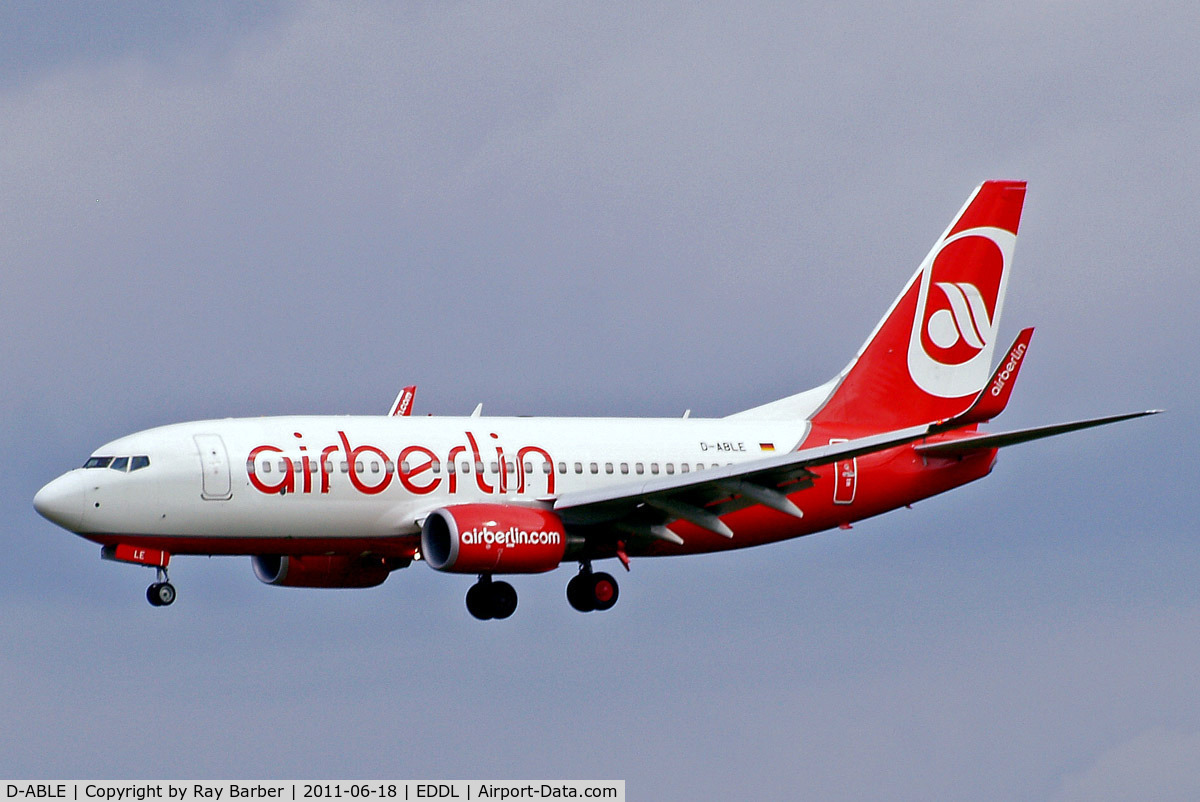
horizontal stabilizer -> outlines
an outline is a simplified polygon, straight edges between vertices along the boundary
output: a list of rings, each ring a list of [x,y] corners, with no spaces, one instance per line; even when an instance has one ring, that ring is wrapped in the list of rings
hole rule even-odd
[[[982,449],[1003,447],[1059,435],[1065,433],[1099,426],[1159,413],[1164,410],[1148,410],[1143,411],[1006,432],[975,435],[959,439],[937,442],[916,444],[913,449],[924,455],[945,456],[954,456]]]

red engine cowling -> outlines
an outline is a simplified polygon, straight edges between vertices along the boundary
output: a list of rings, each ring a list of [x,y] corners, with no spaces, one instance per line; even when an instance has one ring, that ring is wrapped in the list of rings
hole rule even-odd
[[[383,557],[372,556],[318,555],[285,556],[275,555],[256,555],[251,558],[256,577],[266,584],[289,587],[322,588],[364,588],[377,586],[385,581],[391,569]]]
[[[552,511],[497,504],[465,504],[438,509],[427,517],[422,527],[421,548],[424,560],[437,570],[460,573],[537,573],[553,570],[562,560],[568,542],[561,519]]]

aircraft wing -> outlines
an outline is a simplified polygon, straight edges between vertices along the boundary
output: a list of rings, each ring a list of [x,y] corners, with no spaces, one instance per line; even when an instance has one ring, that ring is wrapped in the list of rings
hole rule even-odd
[[[681,519],[726,537],[735,534],[717,516],[753,504],[760,504],[796,517],[802,517],[802,513],[785,495],[811,485],[811,468],[917,441],[930,435],[930,425],[920,425],[838,443],[769,456],[737,464],[672,476],[658,477],[607,488],[561,494],[554,501],[553,507],[566,523],[578,525],[608,524],[627,531],[681,544],[683,540],[665,526],[668,521]]]
[[[955,456],[985,448],[997,448],[1054,436],[1069,432],[1159,413],[1163,410],[1148,410],[1116,415],[998,433],[978,434],[957,439],[917,444],[914,449],[922,454],[938,456]]]

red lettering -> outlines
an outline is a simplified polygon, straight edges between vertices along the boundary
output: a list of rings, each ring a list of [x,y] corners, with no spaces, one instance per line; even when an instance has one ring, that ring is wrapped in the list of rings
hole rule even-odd
[[[505,459],[502,447],[496,443],[497,464],[499,469],[498,488],[499,493],[503,494],[507,493],[508,487],[508,466]],[[491,432],[491,437],[498,440],[498,435]]]
[[[549,466],[549,471],[543,470],[547,478],[547,494],[552,496],[555,492],[555,485],[556,477],[552,458],[546,450],[535,446],[528,446],[518,450],[518,465],[519,485],[516,493],[524,493],[526,489],[526,475],[524,469],[524,463],[527,456],[532,453],[540,454],[543,458],[545,464]],[[534,471],[537,472],[536,463],[534,463]]]
[[[321,456],[321,463],[320,467],[321,473],[321,493],[325,494],[330,492],[330,475],[332,471],[332,461],[329,459],[331,454],[337,452],[339,447],[335,445],[331,445],[323,449]]]
[[[380,461],[386,464],[388,458],[384,452],[377,447],[365,445],[352,449],[344,432],[339,430],[339,436],[342,441],[349,464],[349,475],[352,485],[360,492],[370,495],[379,493],[386,489],[391,481],[393,475],[385,470],[383,474],[383,479],[376,485],[372,486],[363,482],[356,468],[359,455],[365,453],[371,453],[379,457]]]
[[[456,461],[458,456],[466,451],[466,446],[455,446],[449,452],[447,456],[448,484],[448,492],[452,494],[457,492],[457,466]]]
[[[284,475],[277,484],[269,485],[260,480],[254,467],[259,454],[264,452],[283,453],[283,449],[268,445],[261,445],[251,451],[248,457],[249,478],[253,486],[261,492],[266,494],[294,492],[294,475],[291,460],[284,460],[280,463],[286,465]]]
[[[254,488],[265,494],[284,494],[297,491],[296,472],[303,472],[302,493],[313,493],[314,473],[320,472],[320,494],[330,494],[333,472],[333,457],[339,450],[343,451],[349,467],[349,480],[356,491],[368,495],[379,494],[390,486],[394,472],[406,491],[415,495],[427,495],[443,487],[443,478],[432,470],[440,458],[430,447],[409,444],[400,452],[395,471],[384,450],[372,445],[351,446],[346,432],[338,431],[341,445],[328,445],[321,451],[320,458],[308,456],[306,446],[300,445],[301,457],[295,460],[285,457],[279,460],[281,477],[273,484],[260,477],[258,463],[259,455],[284,455],[284,449],[273,445],[260,445],[251,450],[247,459],[248,477]],[[494,446],[499,477],[494,487],[484,476],[485,464],[476,436],[468,431],[463,433],[475,463],[474,473],[479,491],[488,494],[526,493],[529,479],[525,459],[536,454],[543,466],[534,468],[538,460],[532,461],[530,470],[544,472],[546,479],[546,495],[554,495],[556,486],[556,477],[553,459],[547,450],[537,446],[525,446],[518,450],[514,466],[498,442]],[[458,493],[458,460],[467,454],[468,446],[456,445],[449,449],[446,458],[446,493]],[[364,471],[357,469],[369,463],[364,456],[374,456],[385,468],[377,484],[368,484]],[[509,470],[515,473],[515,480],[509,480]],[[490,437],[498,441],[499,435],[490,432]],[[418,458],[406,465],[414,455]]]
[[[413,478],[430,470],[437,457],[435,453],[426,447],[413,445],[407,447],[401,451],[398,458],[400,465],[398,472],[398,476],[401,483],[409,492],[420,495],[431,493],[441,484],[441,476],[435,476],[426,486],[414,483]],[[418,453],[428,458],[424,461],[411,466],[406,470],[404,466],[410,456],[414,453]]]
[[[477,485],[482,492],[489,494],[495,492],[493,487],[486,483],[483,477],[483,463],[478,444],[474,437],[469,431],[465,433],[474,455],[475,465],[475,474]]]

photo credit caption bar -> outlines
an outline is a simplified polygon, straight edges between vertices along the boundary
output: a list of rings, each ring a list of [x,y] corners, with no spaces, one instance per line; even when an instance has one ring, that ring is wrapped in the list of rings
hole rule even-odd
[[[396,802],[403,800],[528,800],[559,799],[625,800],[625,782],[621,780],[594,781],[381,781],[357,782],[275,781],[216,782],[194,781],[127,781],[105,782],[63,781],[3,781],[1,802],[9,800],[63,800],[67,802],[145,802],[149,800],[174,800],[185,802],[274,799],[301,802],[312,800],[380,800]]]

